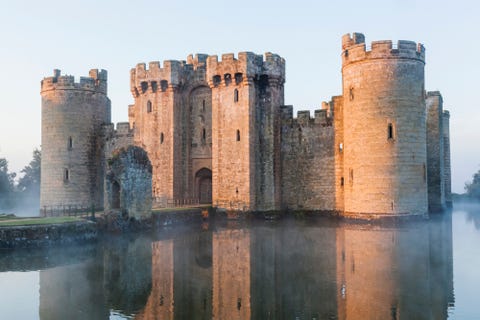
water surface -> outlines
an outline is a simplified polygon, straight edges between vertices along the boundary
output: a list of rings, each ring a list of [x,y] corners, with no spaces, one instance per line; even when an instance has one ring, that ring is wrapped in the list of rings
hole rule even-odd
[[[452,214],[434,215],[429,221],[394,225],[362,224],[323,219],[241,222],[236,221],[196,224],[159,230],[151,234],[122,237],[110,237],[96,244],[71,247],[0,252],[0,318],[13,319],[479,319],[480,257],[480,206],[455,207]]]

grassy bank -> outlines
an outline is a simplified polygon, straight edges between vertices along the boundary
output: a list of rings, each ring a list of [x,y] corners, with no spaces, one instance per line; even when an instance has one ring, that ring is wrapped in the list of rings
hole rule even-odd
[[[11,226],[22,226],[37,225],[54,224],[58,224],[75,222],[84,221],[84,219],[77,217],[42,217],[22,218],[18,218],[7,215],[6,216],[0,215],[0,227]]]

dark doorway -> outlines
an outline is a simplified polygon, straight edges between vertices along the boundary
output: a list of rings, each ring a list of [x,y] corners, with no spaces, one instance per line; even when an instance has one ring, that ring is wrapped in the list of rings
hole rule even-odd
[[[208,204],[212,203],[212,171],[206,168],[202,168],[196,173],[195,178],[197,184],[197,188],[199,203],[202,204]]]
[[[116,181],[115,180],[112,184],[112,209],[120,209],[120,186],[118,182]]]

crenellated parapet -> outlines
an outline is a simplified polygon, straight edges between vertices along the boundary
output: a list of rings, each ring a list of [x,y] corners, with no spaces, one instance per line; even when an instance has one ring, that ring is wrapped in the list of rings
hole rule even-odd
[[[207,80],[210,87],[227,86],[231,84],[252,84],[253,80],[263,76],[267,76],[271,85],[282,85],[285,81],[285,60],[278,55],[268,52],[263,56],[255,54],[251,52],[240,52],[236,59],[233,53],[223,54],[220,62],[217,55],[212,55],[207,58]]]
[[[325,101],[322,105],[322,109],[318,109],[314,111],[313,118],[310,110],[303,110],[297,111],[297,115],[295,119],[293,116],[293,106],[289,105],[283,106],[280,107],[280,113],[283,124],[292,127],[314,127],[312,126],[328,127],[332,126],[333,122],[333,114],[330,108],[330,104]]]
[[[130,85],[132,94],[134,98],[142,94],[149,93],[164,92],[170,89],[174,89],[183,84],[187,81],[198,77],[203,78],[205,73],[206,63],[208,55],[204,54],[197,54],[188,56],[186,61],[182,60],[165,60],[162,66],[159,61],[153,61],[148,63],[148,69],[146,63],[139,63],[136,67],[131,69],[130,74]]]
[[[163,68],[158,60],[149,63],[147,68],[145,63],[138,63],[135,68],[131,69],[130,74],[130,84],[132,95],[137,98],[141,94],[148,92],[166,91],[169,87],[172,88],[176,87],[180,84],[182,76],[184,64],[182,61],[172,60],[163,61]]]
[[[345,65],[368,59],[413,59],[425,62],[425,49],[423,45],[412,41],[400,40],[394,45],[391,40],[373,41],[370,47],[366,47],[364,34],[358,33],[353,33],[352,35],[347,34],[342,37],[342,64]]]
[[[98,93],[107,94],[107,70],[90,69],[88,77],[80,77],[80,82],[75,82],[74,76],[66,75],[61,76],[61,70],[55,69],[52,77],[45,77],[41,82],[41,92],[42,94],[49,91],[58,90],[76,90],[89,91]]]

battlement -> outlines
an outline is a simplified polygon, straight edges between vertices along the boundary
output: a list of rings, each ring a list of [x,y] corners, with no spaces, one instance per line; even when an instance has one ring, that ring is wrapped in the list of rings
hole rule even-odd
[[[278,83],[283,84],[285,80],[285,60],[278,55],[268,52],[263,56],[250,52],[240,52],[237,59],[233,53],[223,54],[220,62],[217,55],[212,55],[207,58],[207,80],[212,87],[222,85],[230,85],[230,79],[235,78],[235,84],[239,84],[244,81],[248,84],[255,78],[262,76],[267,76],[272,79],[275,79]]]
[[[126,136],[129,135],[133,136],[134,132],[134,128],[130,128],[130,126],[128,122],[120,122],[116,124],[116,128],[115,129],[115,124],[111,123],[103,125],[103,129],[105,136],[110,137]]]
[[[52,77],[45,77],[41,82],[41,93],[54,90],[79,90],[96,92],[100,93],[107,94],[107,78],[108,78],[106,70],[91,69],[89,72],[89,77],[80,77],[80,82],[75,82],[74,76],[68,75],[61,75],[61,70],[55,69]]]
[[[391,40],[373,41],[370,47],[366,47],[364,34],[358,33],[353,33],[352,35],[347,34],[342,37],[342,64],[345,65],[356,62],[369,59],[413,59],[425,62],[425,49],[423,45],[412,41],[400,40],[394,45]]]
[[[427,93],[427,99],[426,97],[427,106],[432,104],[434,103],[438,104],[442,104],[443,102],[443,98],[440,92],[438,91],[430,91],[428,92]]]
[[[329,126],[332,122],[331,114],[328,103],[322,104],[322,109],[318,109],[314,111],[314,116],[312,119],[310,110],[303,110],[297,111],[297,116],[295,119],[293,116],[293,106],[289,105],[283,106],[280,107],[280,111],[281,117],[283,121],[288,122],[292,125],[299,125],[303,127],[305,126],[316,125]]]
[[[158,90],[165,91],[169,87],[175,87],[180,84],[185,63],[184,61],[172,60],[167,60],[163,62],[163,68],[159,61],[153,61],[149,63],[147,68],[145,63],[138,63],[135,68],[132,68],[130,72],[130,85],[132,93],[135,97],[150,90],[150,91],[155,92]]]

